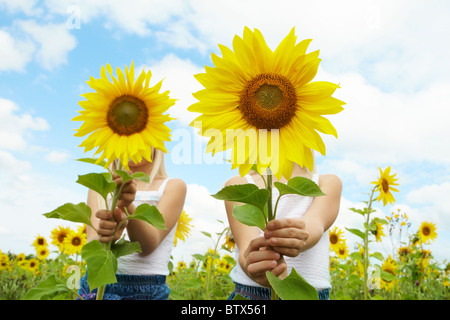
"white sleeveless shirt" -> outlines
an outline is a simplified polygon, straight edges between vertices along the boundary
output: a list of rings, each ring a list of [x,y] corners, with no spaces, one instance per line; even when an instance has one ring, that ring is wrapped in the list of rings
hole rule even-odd
[[[322,236],[315,246],[307,250],[302,252],[297,257],[291,257],[283,256],[287,266],[287,271],[289,275],[293,267],[309,283],[317,290],[331,289],[329,266],[329,237],[327,230]],[[281,197],[279,202],[277,212],[277,219],[284,218],[301,218],[309,208],[312,202],[313,198],[299,195],[288,194]],[[239,250],[236,245],[235,252],[236,266],[231,270],[230,275],[233,281],[244,285],[261,287],[261,285],[250,279],[240,266],[239,259]],[[273,188],[273,198],[276,200],[279,194],[278,189]],[[248,183],[255,183],[250,175],[246,175]],[[319,175],[313,175],[312,180],[318,184]],[[259,230],[261,236],[263,236],[263,231]],[[275,205],[275,201],[273,201],[273,206]]]
[[[149,255],[144,257],[137,253],[138,252],[118,258],[118,267],[117,272],[118,274],[141,275],[169,275],[168,265],[173,247],[177,225],[176,223],[171,230],[156,249]],[[166,178],[157,191],[137,191],[134,203],[136,207],[143,203],[147,203],[151,205],[157,205],[164,192],[166,185],[170,178]],[[129,241],[129,237],[125,229],[125,239]]]

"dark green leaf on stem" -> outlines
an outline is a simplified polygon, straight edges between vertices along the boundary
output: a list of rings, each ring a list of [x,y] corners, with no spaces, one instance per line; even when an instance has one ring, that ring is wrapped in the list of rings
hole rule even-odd
[[[48,213],[42,214],[48,218],[52,218],[61,219],[77,223],[82,223],[87,225],[92,226],[91,219],[91,210],[89,206],[82,202],[76,205],[71,203],[67,203]]]

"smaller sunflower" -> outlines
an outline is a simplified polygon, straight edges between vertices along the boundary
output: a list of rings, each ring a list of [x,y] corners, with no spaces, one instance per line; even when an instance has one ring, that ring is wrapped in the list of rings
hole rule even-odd
[[[27,270],[33,272],[37,272],[39,269],[39,260],[38,260],[34,258],[30,258],[32,259],[28,260]]]
[[[347,257],[349,253],[349,251],[347,245],[346,246],[345,242],[341,242],[338,246],[336,253],[340,259],[345,260]]]
[[[342,235],[343,233],[342,229],[341,231],[336,225],[333,230],[334,231],[329,230],[329,236],[330,246],[333,251],[337,253],[339,249],[339,246],[343,243],[345,243],[345,240]]]
[[[68,227],[64,227],[58,226],[58,227],[52,230],[50,238],[52,239],[51,245],[52,244],[58,247],[60,252],[64,252],[64,240],[70,232],[72,230]]]
[[[384,271],[389,273],[395,276],[396,275],[397,265],[390,255],[389,255],[387,259],[383,262],[381,269]],[[385,280],[382,278],[380,283],[381,287],[388,291],[392,290],[395,284],[395,280]]]
[[[48,256],[50,252],[47,246],[41,246],[36,248],[36,254],[39,260],[45,260]]]
[[[47,240],[43,237],[38,234],[34,242],[33,241],[33,246],[36,248],[42,246],[48,246]]]
[[[380,242],[382,241],[381,237],[384,236],[386,236],[383,231],[383,225],[380,223],[376,223],[376,230],[372,231],[371,231],[374,236],[375,234],[376,242]]]
[[[73,254],[80,254],[81,252],[82,247],[86,244],[87,238],[86,234],[84,233],[79,233],[72,231],[71,231],[64,240],[65,252],[70,255]]]
[[[391,169],[390,166],[383,171],[379,167],[380,174],[380,178],[376,181],[371,183],[376,185],[375,191],[380,191],[377,201],[383,201],[384,207],[388,203],[393,204],[395,200],[391,192],[392,191],[398,192],[400,191],[391,186],[399,186],[395,182],[399,179],[395,178],[396,174],[392,175],[389,174]]]
[[[189,222],[193,220],[184,212],[186,211],[182,211],[178,221],[177,228],[175,234],[174,244],[176,247],[178,239],[182,240],[183,242],[185,241],[185,237],[189,235],[190,233],[191,228],[194,227]]]
[[[225,237],[225,242],[223,246],[227,249],[231,251],[232,250],[235,248],[235,243],[234,239],[231,234],[227,234]]]
[[[424,221],[421,225],[418,232],[418,236],[419,236],[423,243],[430,243],[431,239],[433,242],[434,240],[437,236],[436,229],[437,229],[434,223]]]

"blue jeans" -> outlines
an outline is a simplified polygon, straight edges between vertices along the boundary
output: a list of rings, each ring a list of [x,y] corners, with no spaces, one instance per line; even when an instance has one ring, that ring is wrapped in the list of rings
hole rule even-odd
[[[271,289],[266,287],[260,287],[243,285],[235,282],[235,288],[227,300],[232,300],[238,293],[245,298],[252,300],[271,300]],[[319,300],[329,300],[329,289],[327,289],[318,291]]]
[[[166,283],[166,277],[162,275],[134,275],[116,274],[117,283],[106,285],[103,300],[168,300],[170,290]],[[80,284],[79,295],[86,300],[95,300],[96,298],[97,289],[95,289],[91,292],[87,282],[87,274],[84,277],[80,279]]]

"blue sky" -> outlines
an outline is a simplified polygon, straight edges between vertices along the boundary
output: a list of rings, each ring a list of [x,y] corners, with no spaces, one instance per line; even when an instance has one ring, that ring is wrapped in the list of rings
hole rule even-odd
[[[80,94],[91,90],[85,82],[90,76],[99,77],[101,66],[107,63],[122,68],[134,61],[135,67],[153,70],[153,84],[164,78],[163,88],[171,91],[171,97],[178,99],[170,114],[179,119],[168,123],[178,139],[166,144],[169,152],[185,138],[192,146],[192,163],[180,163],[169,153],[165,159],[169,176],[182,178],[189,185],[185,209],[196,225],[189,240],[175,249],[175,256],[189,260],[192,253],[200,253],[213,244],[200,231],[219,232],[222,226],[216,219],[226,220],[223,205],[208,196],[219,190],[224,181],[236,173],[225,163],[219,158],[202,157],[201,163],[194,163],[194,148],[202,147],[202,141],[187,124],[197,115],[185,111],[195,100],[191,94],[201,88],[192,75],[203,71],[205,65],[211,66],[211,52],[218,53],[218,43],[230,46],[234,35],[241,35],[245,26],[260,29],[273,49],[294,26],[299,40],[311,38],[310,51],[320,49],[321,65],[316,79],[341,83],[335,96],[347,102],[344,112],[329,118],[338,131],[339,139],[324,137],[328,155],[316,157],[319,173],[335,173],[342,179],[344,187],[340,213],[335,225],[360,228],[362,221],[347,208],[361,205],[370,189],[370,182],[378,178],[378,167],[391,166],[400,183],[395,205],[383,207],[377,204],[378,215],[382,216],[398,209],[408,214],[414,231],[424,220],[436,222],[438,237],[430,248],[439,262],[450,257],[450,159],[449,137],[450,66],[449,23],[450,4],[445,1],[299,1],[216,1],[208,0],[174,1],[0,0],[0,251],[32,252],[31,244],[37,234],[49,236],[51,229],[63,222],[46,219],[41,215],[66,202],[85,201],[86,190],[75,183],[77,176],[97,169],[73,160],[86,156],[78,146],[82,140],[72,135],[79,124],[70,121],[77,113]],[[391,247],[385,245],[379,248],[385,254],[391,253]]]

